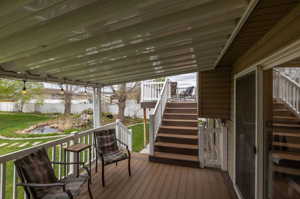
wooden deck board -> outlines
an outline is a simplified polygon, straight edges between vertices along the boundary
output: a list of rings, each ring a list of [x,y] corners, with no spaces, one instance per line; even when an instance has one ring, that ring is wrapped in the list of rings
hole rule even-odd
[[[172,199],[176,198],[181,199],[197,199],[199,198],[214,199],[220,198],[225,199],[233,199],[229,193],[227,185],[224,180],[220,171],[207,169],[190,168],[178,166],[149,162],[147,155],[139,154],[134,153],[132,159],[132,176],[128,177],[127,166],[127,161],[119,162],[117,167],[114,163],[106,168],[106,187],[103,188],[101,184],[101,171],[99,168],[97,173],[93,172],[92,191],[95,199],[146,199],[158,198],[159,199]],[[77,198],[84,199],[89,199],[86,185],[82,188],[81,195]]]

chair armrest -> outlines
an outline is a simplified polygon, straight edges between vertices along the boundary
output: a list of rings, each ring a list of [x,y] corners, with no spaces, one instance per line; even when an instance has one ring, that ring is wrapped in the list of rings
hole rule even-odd
[[[17,183],[16,186],[31,187],[35,188],[50,187],[62,187],[63,191],[64,192],[68,195],[70,199],[73,198],[73,197],[70,191],[68,190],[66,190],[66,185],[67,184],[63,183],[59,182],[61,183],[52,183],[46,184],[30,183]]]
[[[65,183],[51,183],[47,184],[31,183],[17,183],[16,186],[30,187],[34,187],[38,188],[39,186],[39,188],[44,187],[54,187],[59,186],[57,187],[62,187],[65,192]]]

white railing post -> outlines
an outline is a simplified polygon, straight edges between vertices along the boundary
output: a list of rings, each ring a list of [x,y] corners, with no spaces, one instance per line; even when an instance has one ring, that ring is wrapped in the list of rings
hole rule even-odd
[[[6,179],[7,181],[6,176],[7,178],[6,173],[6,162],[2,163],[0,165],[0,198],[5,199],[6,191]]]
[[[141,100],[142,102],[145,101],[144,96],[144,88],[145,90],[144,85],[144,81],[142,81],[141,84]]]
[[[132,151],[132,138],[133,134],[132,133],[132,129],[128,129],[128,142],[129,150]]]

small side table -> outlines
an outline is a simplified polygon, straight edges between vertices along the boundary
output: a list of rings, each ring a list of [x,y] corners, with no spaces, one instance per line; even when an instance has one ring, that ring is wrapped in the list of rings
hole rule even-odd
[[[77,156],[77,160],[80,161],[80,152],[85,151],[83,150],[89,149],[89,162],[90,172],[91,170],[91,154],[92,150],[91,149],[91,145],[87,144],[83,144],[79,143],[80,144],[75,144],[70,146],[66,148],[65,149],[65,153],[64,158],[65,156],[65,162],[66,160],[67,151],[70,152],[76,153],[75,154],[73,154]],[[77,166],[77,178],[79,174],[79,172],[80,165],[79,164],[75,165]]]

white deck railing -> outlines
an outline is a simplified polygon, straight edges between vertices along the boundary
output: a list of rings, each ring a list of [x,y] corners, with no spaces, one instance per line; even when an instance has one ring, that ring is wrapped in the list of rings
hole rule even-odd
[[[63,161],[72,162],[77,161],[75,156],[71,153],[67,153],[65,158],[64,148],[70,145],[77,143],[83,143],[92,145],[91,161],[93,162],[96,158],[95,149],[93,143],[93,132],[96,130],[103,130],[107,129],[116,128],[117,138],[123,142],[129,145],[129,149],[132,150],[132,134],[130,130],[119,121],[97,128],[88,130],[71,135],[58,140],[52,141],[36,146],[19,151],[0,156],[0,198],[3,199],[16,199],[27,198],[20,186],[18,189],[16,185],[19,181],[13,161],[17,159],[25,156],[41,148],[45,148],[48,149],[49,155],[51,161]],[[66,176],[77,172],[76,168],[71,166],[65,167],[63,165],[59,165],[55,168],[58,178],[60,179]],[[80,161],[89,164],[89,150],[82,152],[81,159]]]
[[[300,116],[300,84],[296,82],[286,75],[277,70],[273,70],[273,96],[275,100],[281,101],[287,104],[294,112]]]
[[[204,126],[200,126],[199,131],[199,157],[200,165],[202,168],[207,167],[211,167],[220,168],[225,171],[227,170],[227,128],[223,126],[218,127],[218,128],[209,127],[202,125]]]
[[[170,90],[170,86],[168,78],[164,83],[163,87],[160,94],[159,99],[158,99],[154,110],[149,116],[149,125],[150,123],[149,130],[149,138],[150,154],[153,155],[154,153],[154,144],[159,128],[161,124],[162,120],[166,105],[168,101]]]
[[[155,101],[159,99],[160,97],[161,92],[163,88],[164,82],[146,81],[142,81],[141,86],[141,101],[144,102],[151,101]]]

